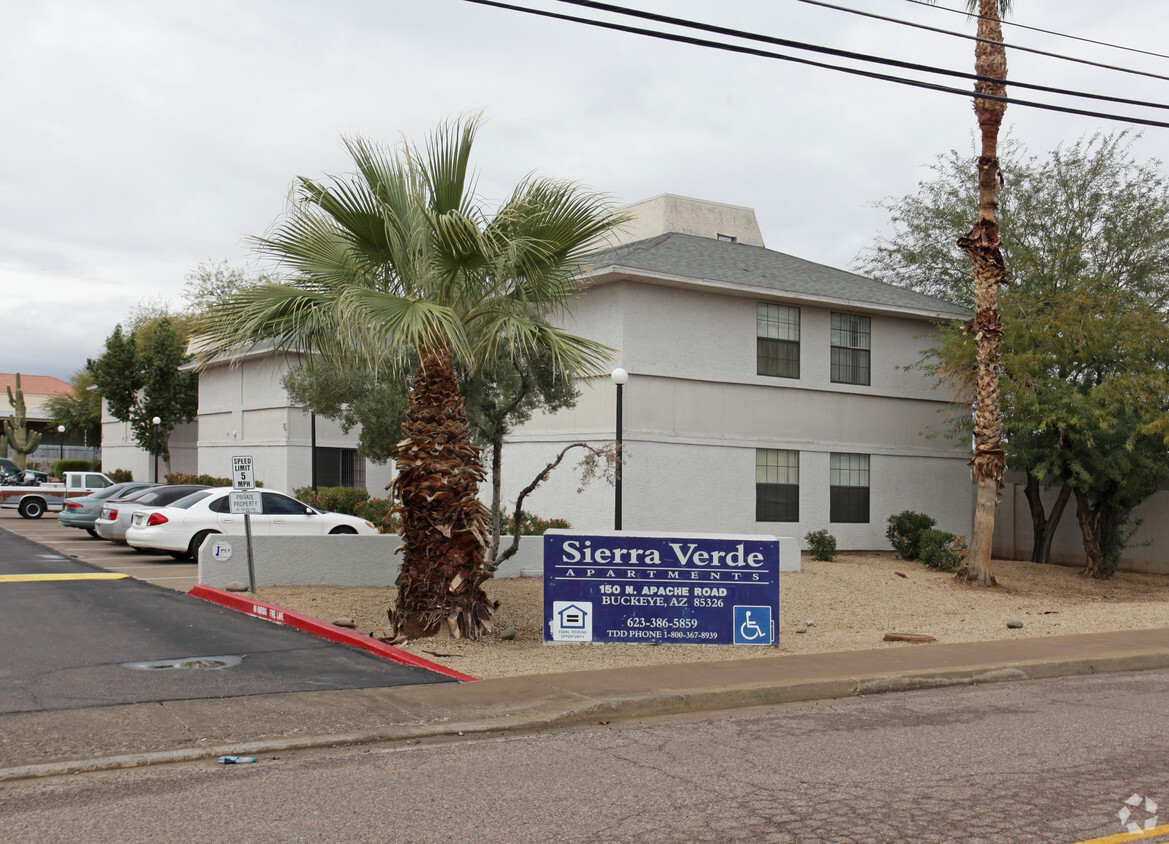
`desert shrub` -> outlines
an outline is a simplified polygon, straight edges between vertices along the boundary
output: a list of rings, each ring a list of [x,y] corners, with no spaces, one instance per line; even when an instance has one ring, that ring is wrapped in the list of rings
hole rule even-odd
[[[919,538],[923,531],[933,528],[936,524],[936,520],[925,514],[907,510],[888,518],[888,526],[886,530],[886,536],[899,557],[906,560],[919,559],[920,555],[918,546]]]
[[[88,459],[61,459],[53,461],[52,474],[59,478],[66,472],[81,472],[94,471],[93,466],[93,461]]]
[[[110,478],[116,483],[133,482],[133,475],[131,470],[121,469],[115,469],[107,473]]]
[[[370,500],[370,495],[366,490],[343,487],[320,487],[314,492],[311,487],[302,487],[293,491],[295,497],[321,510],[351,515],[359,515],[357,511],[360,506]]]
[[[169,473],[164,476],[164,480],[169,484],[190,484],[205,485],[213,487],[228,487],[232,486],[232,480],[228,478],[215,477],[207,474],[179,473]],[[263,487],[262,483],[257,482],[257,487]]]
[[[564,529],[572,527],[566,520],[557,518],[545,519],[524,511],[519,511],[519,533],[523,536],[541,536],[546,530],[555,528]],[[516,520],[505,510],[502,514],[502,521],[501,534],[506,535],[515,535],[516,527]]]
[[[949,532],[932,529],[925,529],[918,537],[918,552],[920,560],[929,567],[942,571],[957,571],[963,562],[967,548],[964,538]]]
[[[814,560],[825,561],[831,561],[835,559],[837,549],[836,538],[825,529],[808,532],[805,537],[810,555]]]
[[[341,487],[320,487],[315,491],[310,487],[302,487],[294,490],[293,495],[298,499],[321,510],[352,515],[372,522],[382,533],[396,533],[400,531],[401,522],[397,516],[392,514],[394,503],[391,499],[371,498],[366,490]]]
[[[378,498],[371,498],[357,506],[355,515],[373,523],[381,533],[400,533],[401,523],[400,518],[392,512],[395,505],[390,499]]]

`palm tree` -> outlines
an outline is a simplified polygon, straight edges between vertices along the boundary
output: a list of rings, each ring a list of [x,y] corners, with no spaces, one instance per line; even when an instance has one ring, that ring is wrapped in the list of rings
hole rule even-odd
[[[611,357],[609,348],[553,326],[548,320],[577,293],[576,267],[597,240],[622,220],[603,198],[572,183],[528,177],[493,215],[486,212],[470,181],[469,160],[480,117],[473,116],[440,124],[422,149],[405,143],[389,150],[359,138],[345,141],[357,172],[323,181],[298,178],[288,209],[271,233],[254,241],[260,253],[277,260],[288,274],[288,283],[262,285],[239,292],[212,310],[200,326],[206,342],[201,360],[234,356],[262,341],[328,361],[405,370],[415,360],[407,418],[396,451],[395,493],[401,501],[404,558],[399,568],[397,601],[389,614],[396,636],[412,639],[436,634],[445,624],[453,636],[477,638],[490,629],[493,606],[482,589],[486,509],[477,496],[483,474],[479,448],[472,444],[455,368],[541,352],[564,377],[599,374]]]
[[[970,463],[977,492],[971,539],[966,558],[955,578],[962,582],[992,587],[996,584],[991,565],[995,512],[1005,469],[1005,456],[1002,439],[999,379],[1002,343],[1002,330],[997,303],[999,287],[1009,276],[1001,251],[996,216],[999,173],[998,136],[1006,106],[1006,51],[1003,43],[1001,17],[1010,11],[1011,0],[967,0],[967,12],[978,15],[974,73],[982,78],[975,82],[974,108],[981,136],[981,150],[977,165],[979,193],[978,218],[970,232],[957,240],[958,245],[969,257],[973,266],[974,294],[974,316],[965,329],[976,341],[974,444]]]

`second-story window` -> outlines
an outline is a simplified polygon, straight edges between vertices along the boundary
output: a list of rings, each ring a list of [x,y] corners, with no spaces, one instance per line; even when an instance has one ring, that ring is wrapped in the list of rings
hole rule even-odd
[[[799,308],[767,303],[757,303],[757,373],[762,375],[791,378],[800,378],[800,312]]]
[[[855,315],[831,313],[831,349],[830,374],[832,383],[867,385],[871,384],[871,330],[869,318]]]

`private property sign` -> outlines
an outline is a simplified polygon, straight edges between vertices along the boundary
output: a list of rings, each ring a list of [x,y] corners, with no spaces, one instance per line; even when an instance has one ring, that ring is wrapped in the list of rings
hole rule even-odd
[[[606,532],[586,534],[554,529],[544,534],[545,642],[630,642],[688,644],[775,644],[779,618],[779,541],[775,536]]]

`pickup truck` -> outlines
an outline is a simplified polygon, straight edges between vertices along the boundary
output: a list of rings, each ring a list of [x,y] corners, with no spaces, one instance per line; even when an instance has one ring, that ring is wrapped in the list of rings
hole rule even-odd
[[[84,496],[103,488],[110,486],[114,483],[108,476],[99,472],[65,472],[64,483],[44,483],[34,486],[0,486],[0,507],[7,509],[17,509],[21,517],[28,519],[39,519],[46,511],[57,511],[63,508],[65,499]]]

